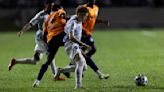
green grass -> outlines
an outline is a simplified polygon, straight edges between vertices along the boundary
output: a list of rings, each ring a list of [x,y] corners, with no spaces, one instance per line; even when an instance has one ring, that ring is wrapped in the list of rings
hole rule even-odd
[[[93,58],[99,67],[102,72],[107,73],[111,75],[110,79],[106,80],[99,80],[95,73],[89,68],[85,73],[85,76],[83,80],[83,85],[90,89],[84,90],[73,90],[75,83],[74,79],[74,75],[72,72],[72,78],[67,80],[63,82],[55,81],[52,80],[52,76],[50,68],[47,71],[38,88],[32,88],[32,83],[36,78],[42,63],[46,61],[46,57],[43,58],[38,65],[15,65],[12,71],[9,72],[7,67],[9,62],[12,57],[19,58],[26,57],[30,57],[33,55],[33,51],[35,44],[34,40],[35,32],[29,32],[25,33],[22,37],[17,37],[15,32],[10,32],[0,33],[0,92],[163,92],[164,90],[164,33],[163,29],[139,30],[134,30],[128,29],[130,30],[121,30],[99,31],[94,32],[94,39],[96,43],[97,48],[97,52]],[[69,62],[63,48],[61,48],[57,54],[56,59],[56,64],[61,67],[65,66]],[[145,74],[148,78],[148,85],[144,87],[137,87],[133,80],[135,76],[140,73]]]

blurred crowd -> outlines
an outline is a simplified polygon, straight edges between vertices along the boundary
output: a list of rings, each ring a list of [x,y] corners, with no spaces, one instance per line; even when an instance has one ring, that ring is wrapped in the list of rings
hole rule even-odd
[[[98,5],[102,7],[150,7],[148,6],[155,7],[163,7],[164,5],[164,0],[97,0],[96,4],[97,2],[97,6]],[[42,7],[43,5],[44,0],[0,0],[0,8],[6,8],[21,7],[26,7],[24,8],[28,7],[26,8],[31,7]],[[60,4],[65,7],[75,7],[80,4],[83,4],[87,2],[87,0],[53,0],[57,3]]]

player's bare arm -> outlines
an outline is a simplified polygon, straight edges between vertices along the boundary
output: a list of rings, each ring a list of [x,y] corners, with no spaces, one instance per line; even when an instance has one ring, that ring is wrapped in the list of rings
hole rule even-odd
[[[47,38],[48,32],[47,31],[47,27],[49,19],[47,19],[43,24],[43,40],[46,44],[47,42]]]
[[[110,26],[111,25],[109,20],[106,20],[98,19],[97,18],[96,23],[102,23],[108,26]]]
[[[87,45],[84,43],[80,41],[74,37],[73,32],[70,32],[69,37],[70,40],[81,45],[86,49],[89,49],[90,47],[91,46]]]
[[[31,29],[32,25],[29,23],[28,23],[20,30],[22,31],[20,31],[16,34],[20,37],[22,34],[30,29]]]

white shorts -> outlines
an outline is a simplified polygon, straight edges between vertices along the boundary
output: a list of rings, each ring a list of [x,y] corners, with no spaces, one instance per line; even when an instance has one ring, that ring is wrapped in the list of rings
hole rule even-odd
[[[48,46],[47,45],[43,40],[43,35],[42,31],[38,30],[36,34],[36,38],[35,39],[36,45],[34,51],[36,51],[42,53],[47,53]]]
[[[81,50],[78,44],[76,43],[74,43],[70,41],[69,41],[67,42],[66,42],[64,46],[65,48],[65,50],[71,61],[71,65],[72,64],[76,63],[74,61],[75,56],[77,53],[82,54],[81,51]]]
[[[48,48],[46,43],[43,41],[37,41],[35,47],[34,51],[37,52],[35,51],[42,53],[47,53],[47,48]]]

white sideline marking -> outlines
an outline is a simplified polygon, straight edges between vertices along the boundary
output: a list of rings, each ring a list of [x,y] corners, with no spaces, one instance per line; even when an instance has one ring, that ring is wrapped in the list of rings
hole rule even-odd
[[[144,35],[150,37],[156,37],[156,34],[153,32],[143,30],[142,33]]]

